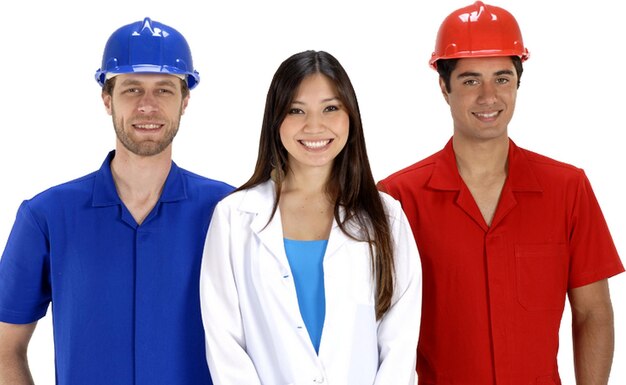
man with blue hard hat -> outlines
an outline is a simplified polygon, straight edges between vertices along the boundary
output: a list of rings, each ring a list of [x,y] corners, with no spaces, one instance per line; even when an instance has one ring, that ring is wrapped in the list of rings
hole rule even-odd
[[[105,48],[101,67],[96,73],[106,111],[111,115],[117,138],[115,150],[110,152],[99,170],[75,180],[51,188],[22,203],[0,262],[0,384],[33,384],[26,358],[27,347],[37,321],[46,314],[49,303],[53,302],[56,384],[77,385],[156,385],[208,385],[211,381],[205,358],[204,340],[199,301],[199,270],[206,233],[214,205],[233,189],[230,185],[194,174],[178,167],[172,160],[172,143],[189,100],[189,92],[201,79],[194,69],[190,49],[184,37],[173,28],[147,19],[120,28],[111,35]]]

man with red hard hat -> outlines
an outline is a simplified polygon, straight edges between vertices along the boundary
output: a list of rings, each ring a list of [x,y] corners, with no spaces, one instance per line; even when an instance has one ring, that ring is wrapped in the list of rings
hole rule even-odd
[[[585,172],[580,169],[518,147],[508,136],[507,127],[513,115],[523,63],[529,56],[515,18],[503,8],[477,2],[453,12],[441,23],[430,65],[438,71],[441,92],[450,109],[453,121],[453,135],[443,150],[380,181],[379,187],[401,201],[412,227],[421,257],[423,276],[423,301],[417,368],[420,385],[498,385],[561,384],[557,366],[560,323],[567,295],[572,309],[574,358],[577,384],[607,384],[613,356],[613,316],[607,278],[625,271]]]
[[[205,346],[199,299],[199,270],[207,229],[215,204],[233,189],[230,185],[194,174],[179,167],[172,160],[172,143],[189,100],[190,92],[201,80],[193,65],[190,49],[184,37],[175,28],[147,19],[120,27],[109,37],[96,78],[101,87],[104,107],[112,119],[117,138],[115,149],[109,153],[99,170],[80,178],[51,188],[22,203],[0,262],[0,384],[33,384],[27,361],[27,347],[37,321],[44,316],[52,302],[56,380],[58,385],[210,385],[211,381],[205,357]]]

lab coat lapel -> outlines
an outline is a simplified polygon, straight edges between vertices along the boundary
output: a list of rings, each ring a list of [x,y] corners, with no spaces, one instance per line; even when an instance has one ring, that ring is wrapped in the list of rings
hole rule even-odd
[[[269,223],[268,222],[271,216],[275,197],[275,185],[271,180],[250,190],[242,203],[240,210],[256,214],[250,225],[252,233],[254,232],[268,252],[272,254],[278,261],[286,267],[289,266],[284,247],[283,232],[280,211],[277,209],[273,217]],[[335,254],[346,242],[351,240],[340,228],[336,220],[333,222],[325,255],[325,259],[330,257]],[[340,214],[343,219],[345,213],[342,208]]]
[[[333,256],[346,242],[351,239],[341,230],[336,220],[334,220],[329,237],[328,243],[324,259],[327,259]],[[342,207],[340,213],[341,218],[344,218],[345,212]]]
[[[250,225],[252,231],[257,236],[264,247],[275,259],[285,267],[289,266],[284,247],[283,235],[280,211],[278,208],[270,222],[275,196],[275,184],[270,181],[265,183],[249,191],[249,192],[242,204],[241,209],[256,214]]]

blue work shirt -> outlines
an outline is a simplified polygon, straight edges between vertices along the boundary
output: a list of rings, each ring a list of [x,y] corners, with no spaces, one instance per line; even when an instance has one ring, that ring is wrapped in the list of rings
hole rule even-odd
[[[207,229],[215,204],[233,189],[227,184],[205,178],[182,169],[173,162],[160,198],[142,224],[138,225],[117,194],[110,168],[113,150],[97,172],[52,188],[21,204],[0,263],[0,321],[18,324],[30,323],[43,318],[51,301],[55,348],[56,383],[62,385],[206,385],[211,383],[205,356],[205,344],[199,304],[199,270]]]

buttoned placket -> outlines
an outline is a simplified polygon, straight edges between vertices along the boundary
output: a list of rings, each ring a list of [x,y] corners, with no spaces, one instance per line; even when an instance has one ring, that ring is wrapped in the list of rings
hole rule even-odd
[[[508,179],[504,184],[491,226],[487,225],[478,207],[467,186],[463,184],[456,203],[484,232],[484,251],[486,271],[490,327],[492,353],[495,380],[497,385],[509,384],[507,380],[510,376],[512,365],[511,346],[509,334],[510,294],[507,288],[507,283],[514,278],[507,275],[509,270],[506,250],[505,235],[499,225],[517,204]]]
[[[156,242],[155,237],[159,237],[158,231],[153,226],[155,218],[159,211],[159,207],[162,203],[159,200],[145,219],[142,224],[138,224],[128,209],[122,203],[122,219],[126,224],[134,229],[135,235],[134,250],[133,254],[134,260],[134,270],[133,274],[134,282],[134,290],[133,295],[134,299],[133,320],[133,360],[134,374],[133,383],[139,383],[143,382],[141,378],[142,366],[141,358],[147,356],[151,353],[142,351],[141,346],[150,346],[145,341],[147,337],[142,335],[142,328],[152,315],[152,310],[148,302],[141,299],[153,295],[152,290],[154,283],[153,276],[155,265],[154,255],[149,252],[151,244]]]

